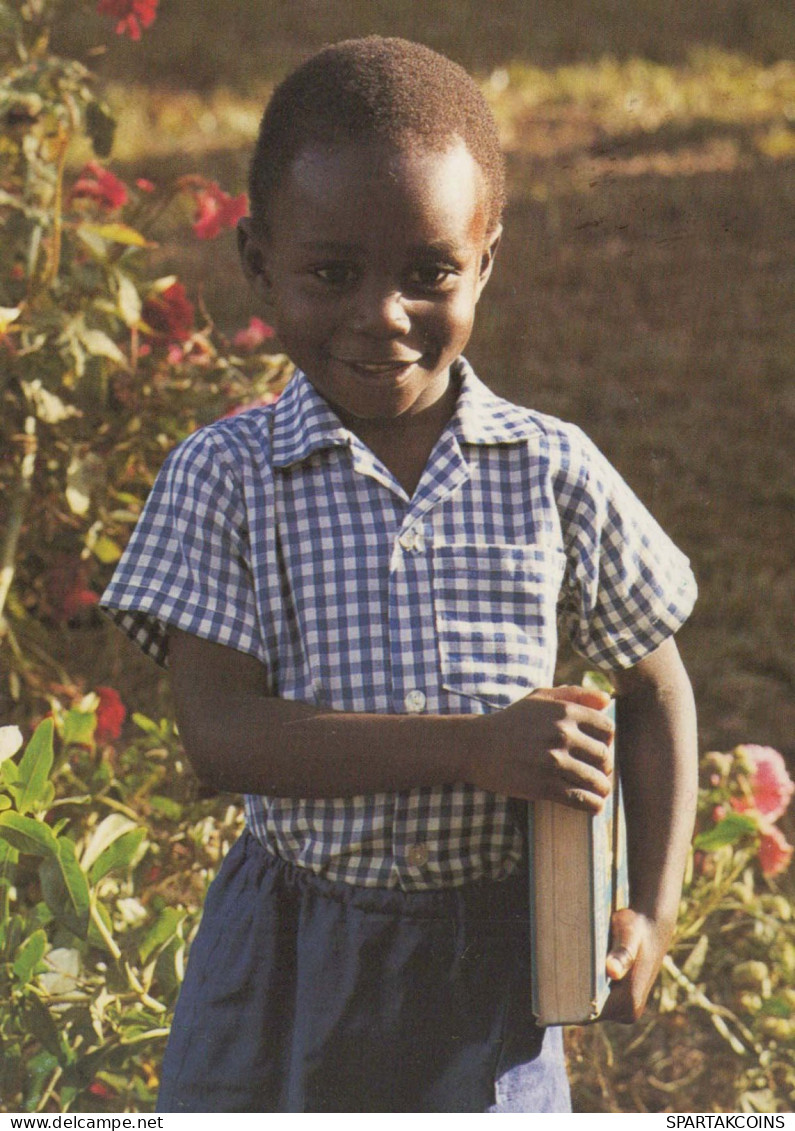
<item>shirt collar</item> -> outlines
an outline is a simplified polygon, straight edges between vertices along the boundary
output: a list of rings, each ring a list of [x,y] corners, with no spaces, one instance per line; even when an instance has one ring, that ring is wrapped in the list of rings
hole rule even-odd
[[[275,404],[274,413],[272,460],[275,467],[285,467],[304,460],[316,451],[333,447],[350,447],[352,434],[344,426],[327,402],[320,396],[302,371],[296,370],[288,385]]]
[[[540,433],[541,429],[529,410],[513,404],[499,397],[480,381],[467,361],[462,356],[454,364],[454,370],[461,383],[455,410],[449,426],[460,442],[481,445],[495,445],[520,442]]]
[[[273,464],[280,468],[307,459],[313,452],[334,447],[350,447],[354,438],[302,371],[297,370],[274,406],[273,448]],[[481,445],[494,445],[519,442],[539,433],[540,429],[529,412],[498,397],[482,383],[464,358],[459,358],[454,364],[454,371],[461,384],[455,410],[448,427],[460,442]]]

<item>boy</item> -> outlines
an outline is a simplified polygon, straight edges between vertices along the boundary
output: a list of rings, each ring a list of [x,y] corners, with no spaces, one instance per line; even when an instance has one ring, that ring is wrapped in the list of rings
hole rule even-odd
[[[242,260],[299,372],[275,406],[247,412],[197,432],[170,456],[104,601],[121,625],[157,659],[169,659],[181,735],[198,776],[218,789],[245,792],[248,830],[230,853],[208,897],[166,1054],[159,1108],[164,1111],[565,1111],[570,1106],[559,1030],[542,1033],[530,1018],[524,803],[542,797],[597,812],[610,788],[612,734],[600,693],[552,687],[559,621],[583,655],[612,671],[618,694],[632,865],[632,908],[615,916],[608,972],[615,981],[604,1015],[628,1021],[640,1015],[671,935],[697,794],[694,713],[689,685],[672,637],[691,609],[696,590],[686,561],[579,429],[503,402],[482,386],[461,356],[499,244],[504,169],[493,120],[475,84],[455,65],[416,43],[370,37],[326,48],[283,82],[266,111],[251,169],[251,217],[239,228]]]

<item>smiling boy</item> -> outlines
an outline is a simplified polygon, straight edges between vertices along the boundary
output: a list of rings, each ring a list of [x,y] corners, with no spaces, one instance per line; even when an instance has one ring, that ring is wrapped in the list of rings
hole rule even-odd
[[[168,659],[184,745],[198,776],[217,788],[246,794],[247,827],[211,888],[179,1003],[162,1076],[161,1111],[565,1111],[570,1106],[559,1031],[538,1030],[530,1014],[524,804],[542,797],[596,812],[612,785],[612,733],[600,693],[553,687],[559,625],[588,660],[612,672],[617,689],[631,858],[631,908],[615,916],[608,971],[615,980],[605,1015],[631,1021],[641,1013],[672,931],[695,805],[695,723],[690,687],[673,640],[696,595],[688,564],[617,474],[577,428],[502,401],[484,387],[461,356],[498,248],[504,188],[496,126],[475,84],[455,65],[416,43],[374,38],[337,44],[314,57],[278,87],[264,117],[251,171],[251,217],[239,228],[243,264],[299,371],[275,406],[240,414],[195,433],[168,459],[103,603],[154,658]]]

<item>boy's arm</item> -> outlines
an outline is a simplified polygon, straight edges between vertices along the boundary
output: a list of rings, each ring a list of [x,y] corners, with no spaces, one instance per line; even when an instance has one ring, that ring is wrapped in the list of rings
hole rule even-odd
[[[487,715],[376,714],[343,712],[268,696],[264,690],[264,670],[255,658],[172,628],[169,633],[169,665],[180,733],[189,759],[202,782],[224,791],[298,797],[338,797],[465,782],[488,791],[526,799],[546,798],[589,811],[598,811],[610,789],[612,725],[601,710],[607,700],[601,693],[578,688],[538,691],[503,710]]]
[[[675,925],[687,856],[694,825],[698,787],[696,718],[691,685],[672,637],[634,668],[611,673],[617,689],[617,729],[619,736],[620,770],[626,805],[631,908],[614,914],[607,972],[615,981],[601,1017],[629,1023],[641,1015],[667,949]]]

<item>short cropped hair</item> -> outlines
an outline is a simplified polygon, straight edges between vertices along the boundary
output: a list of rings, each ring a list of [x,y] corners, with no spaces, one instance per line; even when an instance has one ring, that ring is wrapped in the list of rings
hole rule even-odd
[[[461,66],[423,45],[398,38],[368,37],[342,41],[324,48],[300,66],[276,87],[263,116],[250,168],[249,181],[250,208],[255,229],[265,229],[270,201],[295,159],[308,145],[371,141],[402,145],[420,142],[436,152],[445,149],[454,137],[462,140],[481,169],[486,184],[489,231],[498,224],[505,202],[505,168],[495,120],[479,87]]]

